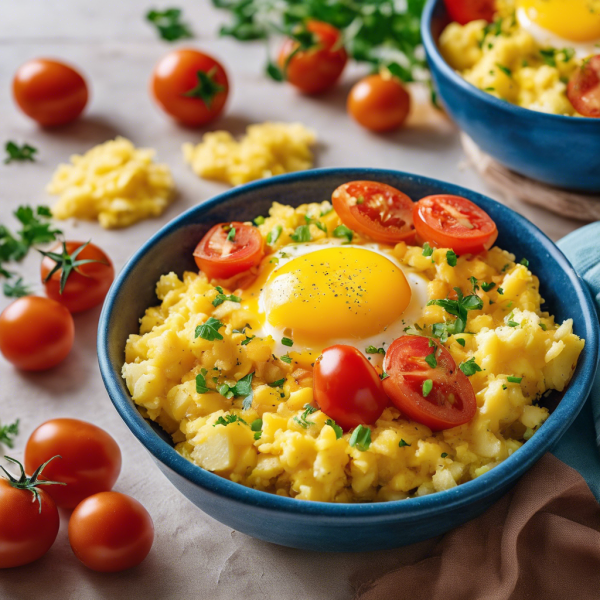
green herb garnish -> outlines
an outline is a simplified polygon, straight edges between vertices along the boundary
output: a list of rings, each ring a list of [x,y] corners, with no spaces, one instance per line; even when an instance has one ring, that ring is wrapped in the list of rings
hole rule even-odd
[[[507,379],[508,382],[513,383],[521,383],[522,379],[522,377],[510,376],[508,376]]]
[[[285,337],[283,337],[281,341],[282,344],[289,347],[292,347],[294,342],[293,341],[292,339]]]
[[[19,147],[14,141],[8,141],[5,146],[7,156],[4,161],[5,165],[15,161],[26,161],[35,162],[35,154],[37,153],[37,149],[26,143]]]
[[[309,225],[301,225],[296,228],[295,232],[291,234],[290,238],[296,242],[302,243],[310,242],[312,238],[310,232]]]
[[[486,282],[482,282],[481,285],[482,290],[486,292],[491,291],[495,286],[496,288],[496,283],[492,282],[488,283]]]
[[[209,341],[219,340],[223,340],[223,336],[219,333],[219,329],[225,325],[222,322],[210,316],[205,323],[196,327],[195,332],[195,338],[201,337],[202,338]]]
[[[283,362],[287,364],[291,364],[292,360],[292,359],[288,354],[282,356],[281,355],[279,359]]]
[[[464,374],[468,377],[473,375],[477,372],[482,371],[481,367],[475,362],[475,357],[473,357],[468,360],[461,363],[459,367]]]
[[[307,421],[307,417],[318,410],[309,404],[305,404],[304,411],[300,417],[294,417],[294,421],[299,424],[302,428],[307,429],[311,425],[316,424],[312,421]]]
[[[328,425],[334,430],[336,437],[336,439],[340,439],[343,435],[343,431],[342,428],[331,419],[327,419],[326,421],[326,425]]]
[[[333,232],[334,237],[341,238],[346,238],[346,243],[351,243],[353,239],[353,232],[349,228],[342,224],[336,227]]]
[[[370,345],[366,348],[365,352],[368,354],[380,354],[385,355],[385,349],[382,347],[378,348],[372,345]]]
[[[446,254],[446,258],[448,263],[450,267],[455,267],[457,263],[457,256],[453,250],[448,250]]]
[[[355,447],[359,450],[363,452],[368,450],[370,446],[371,440],[371,431],[369,427],[362,426],[362,424],[355,428],[350,438],[349,443],[350,447]]]
[[[15,281],[9,280],[3,284],[3,292],[6,297],[13,298],[18,298],[26,296],[32,294],[32,290],[31,290],[29,285],[24,283],[22,277],[18,277]]]
[[[423,246],[422,254],[424,257],[428,257],[432,256],[433,252],[433,249],[428,242],[425,242]]]
[[[12,423],[0,426],[0,443],[8,447],[9,448],[13,448],[14,444],[14,437],[18,435],[19,431],[19,426],[20,420],[18,419]]]
[[[481,310],[483,307],[483,300],[474,294],[465,297],[459,287],[454,288],[457,295],[457,300],[443,299],[430,300],[426,305],[437,305],[442,307],[448,313],[457,317],[453,323],[444,323],[434,324],[432,328],[434,337],[441,337],[450,335],[464,332],[466,325],[468,311],[473,310]]]
[[[226,426],[237,422],[238,424],[242,423],[247,425],[246,421],[242,418],[237,415],[229,414],[224,417],[220,416],[213,425],[213,427],[220,425]]]
[[[241,298],[232,294],[228,295],[224,294],[223,288],[219,286],[214,287],[218,293],[214,300],[212,302],[213,306],[218,306],[226,301],[236,302],[237,303],[241,302]]]
[[[405,447],[409,447],[412,445],[408,443],[403,439],[401,439],[398,445],[399,445],[400,448]]]
[[[422,393],[423,397],[427,397],[432,390],[433,388],[433,381],[430,379],[428,379],[423,382],[422,389]]]
[[[266,241],[268,245],[272,246],[276,243],[279,238],[281,234],[283,229],[281,225],[276,225],[268,234],[266,240]]]
[[[146,19],[155,26],[159,34],[162,39],[170,42],[182,39],[193,38],[193,33],[187,24],[181,22],[182,9],[171,8],[163,11],[151,10],[146,14]]]
[[[205,377],[207,372],[206,369],[202,369],[200,373],[197,374],[195,379],[196,385],[196,393],[202,394],[206,393],[210,391],[206,384],[206,380]]]

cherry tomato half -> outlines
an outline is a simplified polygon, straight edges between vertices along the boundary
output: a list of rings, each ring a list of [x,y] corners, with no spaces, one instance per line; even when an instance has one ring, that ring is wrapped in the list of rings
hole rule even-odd
[[[45,479],[65,483],[65,486],[48,486],[47,491],[59,507],[73,508],[84,499],[99,492],[111,490],[119,475],[121,467],[121,454],[118,444],[106,431],[90,423],[76,419],[58,418],[43,423],[31,434],[25,449],[25,464],[27,472],[31,472],[39,465],[55,455],[62,456],[61,460],[53,460],[45,469],[43,475]]]
[[[468,379],[457,366],[450,353],[437,342],[430,342],[430,338],[414,336],[404,336],[395,340],[387,350],[384,362],[384,370],[388,377],[383,380],[383,387],[390,400],[405,416],[434,430],[446,429],[466,423],[474,417],[477,405],[474,391]],[[435,352],[437,366],[433,369],[424,358]],[[426,396],[425,381],[431,381],[432,387]]]
[[[72,347],[74,339],[74,324],[72,316],[65,307],[51,299],[33,296],[27,296],[14,301],[0,314],[0,350],[6,359],[20,369],[35,371],[48,369],[55,366],[65,359]]]
[[[185,125],[198,126],[211,122],[220,115],[225,105],[230,90],[226,71],[218,61],[209,55],[193,49],[178,49],[169,53],[158,62],[152,74],[151,89],[157,103],[166,113]]]
[[[444,0],[448,12],[451,19],[462,25],[464,25],[472,21],[482,19],[492,23],[496,10],[496,0]]]
[[[21,566],[32,562],[43,556],[50,549],[56,538],[59,528],[59,514],[54,502],[44,489],[38,487],[39,502],[34,500],[31,490],[14,488],[8,480],[0,478],[0,568],[8,568]]]
[[[568,84],[567,91],[568,98],[577,112],[585,117],[600,118],[600,54],[587,59],[573,74]]]
[[[413,222],[413,202],[408,196],[391,186],[382,183],[369,181],[353,181],[340,186],[332,193],[332,204],[338,215],[344,224],[351,229],[366,235],[379,242],[393,244],[403,241],[413,241],[415,233]]]
[[[98,247],[90,243],[86,245],[82,242],[68,241],[57,244],[48,251],[63,256],[63,261],[60,268],[46,281],[50,273],[57,266],[57,261],[48,256],[44,257],[41,264],[41,278],[44,283],[47,296],[65,306],[71,313],[75,313],[87,310],[102,303],[114,279],[114,268],[108,256]],[[61,278],[64,269],[69,274],[61,294]],[[77,265],[71,270],[72,263],[87,260],[98,261]],[[85,247],[76,253],[81,246]],[[75,258],[70,257],[75,253]]]
[[[399,127],[405,122],[410,110],[411,101],[410,96],[398,79],[393,77],[385,78],[378,74],[374,74],[364,78],[355,84],[350,91],[347,101],[347,109],[350,115],[361,125],[370,130],[379,132],[390,131]]]
[[[301,28],[301,33],[311,34],[315,44],[304,50],[299,50],[299,43],[295,40],[290,38],[285,41],[279,53],[278,62],[280,67],[284,73],[286,80],[303,92],[309,94],[314,94],[322,92],[333,86],[342,74],[347,61],[347,54],[342,44],[340,31],[331,25],[315,20],[310,20]]]
[[[217,224],[210,229],[197,246],[193,253],[197,266],[207,275],[208,279],[227,279],[245,271],[259,264],[264,254],[263,239],[257,228],[238,222]]]
[[[154,536],[154,528],[152,520],[146,509],[136,500],[124,494],[116,492],[102,492],[86,498],[76,507],[70,518],[68,531],[70,544],[77,558],[90,569],[102,572],[117,572],[136,566],[144,560],[152,547]]]
[[[28,61],[17,70],[13,80],[13,93],[15,101],[21,110],[28,116],[44,126],[55,126],[68,123],[76,119],[83,112],[88,100],[88,90],[86,82],[79,72],[64,63],[42,58]]]
[[[413,214],[414,224],[418,235],[432,246],[453,249],[456,254],[476,254],[489,249],[497,239],[498,233],[496,225],[487,213],[472,202],[460,196],[446,195],[433,195],[423,198],[414,204]]]
[[[371,424],[376,422],[388,404],[388,399],[384,392],[378,373],[361,352],[352,346],[342,345],[335,345],[324,350],[314,366],[314,397],[321,410],[330,417],[346,431],[361,424]]]

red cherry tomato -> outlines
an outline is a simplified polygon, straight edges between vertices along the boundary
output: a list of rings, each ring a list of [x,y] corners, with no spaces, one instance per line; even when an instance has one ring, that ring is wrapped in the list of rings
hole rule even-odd
[[[366,235],[379,242],[393,244],[403,241],[409,242],[414,240],[415,231],[413,224],[413,202],[408,196],[391,186],[381,183],[369,181],[353,181],[340,186],[332,193],[332,204],[343,223],[351,229]]]
[[[464,25],[472,21],[482,19],[492,23],[496,10],[496,0],[444,0],[448,12],[451,20],[455,21],[462,25]]]
[[[117,572],[136,566],[146,558],[152,546],[154,537],[154,528],[152,520],[146,509],[136,500],[124,494],[116,492],[101,492],[85,499],[76,507],[70,518],[68,531],[70,544],[77,558],[90,569],[102,572]]]
[[[227,279],[245,271],[259,264],[264,254],[263,239],[257,228],[237,222],[219,224],[210,229],[197,246],[193,253],[197,266],[207,275],[208,279]]]
[[[322,92],[333,86],[342,74],[347,61],[347,54],[341,42],[341,35],[338,29],[326,23],[310,19],[305,26],[305,31],[312,35],[315,44],[306,50],[298,50],[299,46],[298,42],[292,39],[287,39],[280,50],[278,61],[280,67],[284,73],[286,80],[303,92],[309,94],[314,94]]]
[[[568,98],[577,112],[585,117],[600,118],[600,54],[587,59],[573,74],[568,84],[567,91]]]
[[[388,377],[383,380],[383,387],[391,402],[408,418],[425,425],[435,431],[454,427],[469,422],[473,417],[477,408],[475,394],[468,379],[457,366],[449,352],[435,341],[432,347],[428,338],[415,336],[404,336],[395,340],[387,350],[384,362],[384,370]],[[433,369],[424,359],[435,351],[437,366]],[[425,397],[424,383],[430,379],[433,387]]]
[[[31,489],[19,489],[13,486],[9,480],[0,478],[0,568],[8,568],[21,566],[32,562],[43,556],[50,549],[56,538],[59,528],[59,514],[54,502],[44,489],[35,487],[38,497],[37,501]],[[59,487],[50,485],[45,487]]]
[[[99,492],[111,490],[118,477],[121,467],[121,452],[115,440],[104,430],[90,423],[76,419],[58,418],[43,423],[31,434],[25,449],[25,465],[28,472],[32,472],[35,467],[56,455],[62,456],[61,460],[54,460],[44,469],[44,478],[52,481],[65,482],[65,486],[48,486],[47,491],[59,507],[74,508],[84,499]]]
[[[84,78],[73,68],[61,62],[45,59],[35,59],[27,62],[18,69],[13,80],[13,93],[15,101],[23,112],[43,126],[54,126],[68,123],[76,119],[83,112],[88,100],[88,89]]]
[[[342,345],[335,345],[324,350],[314,367],[314,397],[321,410],[330,417],[346,431],[361,424],[374,424],[388,404],[388,399],[384,392],[378,373],[361,352],[352,346]]]
[[[355,84],[350,91],[347,102],[347,109],[350,115],[362,126],[373,131],[382,132],[396,129],[404,123],[409,114],[411,101],[410,96],[399,80],[393,77],[385,78],[378,74],[374,74],[364,78]]]
[[[446,195],[433,195],[423,198],[414,204],[413,214],[414,224],[418,235],[432,246],[453,249],[456,254],[476,254],[489,249],[497,239],[498,233],[496,225],[487,213],[472,202],[460,196]]]
[[[20,369],[35,371],[48,369],[55,366],[65,359],[72,347],[74,339],[74,324],[72,316],[65,307],[51,299],[33,296],[27,296],[14,301],[0,315],[0,350],[6,359]]]
[[[98,247],[90,243],[86,245],[82,242],[68,241],[63,244],[58,242],[50,251],[62,255],[64,251],[68,255],[61,264],[68,273],[66,283],[61,294],[61,277],[64,269],[60,268],[46,281],[51,271],[56,267],[57,263],[53,258],[46,256],[42,259],[41,270],[41,278],[44,283],[47,296],[65,306],[71,313],[75,313],[87,310],[102,303],[114,279],[114,268],[108,256]],[[71,271],[69,263],[88,260],[99,261],[78,265]],[[86,246],[78,253],[75,252],[84,245]],[[70,257],[75,253],[74,260]]]
[[[229,90],[228,78],[224,68],[217,60],[207,54],[191,49],[179,49],[169,53],[158,62],[153,72],[151,83],[151,90],[158,105],[167,113],[183,124],[191,126],[199,126],[209,123],[219,116],[225,105]]]

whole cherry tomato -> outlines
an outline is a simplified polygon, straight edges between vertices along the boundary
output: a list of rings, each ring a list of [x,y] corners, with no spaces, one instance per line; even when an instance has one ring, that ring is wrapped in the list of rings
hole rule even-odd
[[[14,459],[6,457],[10,461],[18,465],[21,471],[20,478],[12,476],[2,468],[8,478],[0,478],[0,568],[16,567],[31,563],[46,554],[56,539],[59,528],[59,515],[55,503],[45,490],[40,487],[37,478],[45,465],[36,470],[31,478],[26,477],[22,465]]]
[[[23,112],[43,126],[55,126],[68,123],[76,119],[83,112],[88,100],[88,89],[85,80],[80,73],[73,68],[59,61],[40,58],[28,61],[17,70],[13,80],[13,93],[15,101]]]
[[[447,195],[439,194],[425,197],[414,204],[413,217],[416,230],[420,238],[435,247],[450,248],[457,254],[476,254],[489,249],[494,243],[498,236],[496,224],[485,211],[472,202],[460,196]]]
[[[74,323],[70,312],[63,306],[52,299],[33,296],[27,296],[14,301],[0,315],[0,350],[6,359],[20,369],[35,371],[48,369],[55,366],[65,359],[72,347],[74,339]]]
[[[353,181],[340,186],[332,193],[332,203],[335,210],[344,224],[351,229],[366,235],[379,242],[393,244],[403,241],[409,242],[414,240],[415,232],[413,224],[413,202],[409,197],[393,187],[382,183],[370,181]]]
[[[570,101],[577,112],[585,117],[600,118],[600,53],[585,60],[583,64],[574,72],[569,81],[567,89],[567,94]]]
[[[438,343],[425,337],[413,336],[404,336],[395,340],[388,349],[384,361],[384,372],[388,375],[383,381],[383,387],[391,402],[408,418],[425,425],[435,431],[454,427],[469,422],[475,414],[477,406],[474,390],[466,375],[457,366],[449,352]],[[434,354],[436,366],[432,367],[426,358]]]
[[[344,345],[335,345],[324,350],[314,366],[314,397],[321,410],[330,417],[346,431],[361,424],[371,424],[376,422],[388,404],[388,399],[384,391],[378,373],[361,352],[352,346]]]
[[[121,467],[121,452],[115,440],[104,430],[90,423],[76,419],[58,418],[47,421],[34,430],[26,444],[25,453],[25,467],[30,472],[36,465],[46,461],[54,455],[60,455],[62,459],[51,462],[46,468],[44,477],[59,482],[65,482],[66,486],[51,486],[47,491],[59,507],[73,508],[84,499],[99,492],[111,490],[119,475]]]
[[[278,62],[287,81],[303,92],[309,94],[316,94],[331,88],[341,76],[347,61],[347,54],[342,44],[340,31],[331,25],[320,21],[309,20],[295,31],[295,39],[289,38],[285,41],[279,53]]]
[[[70,518],[68,531],[70,544],[76,556],[84,565],[96,571],[107,572],[121,571],[138,565],[146,558],[152,546],[154,537],[154,528],[152,520],[146,509],[136,500],[124,494],[116,492],[101,492],[85,499],[76,507]]]
[[[190,126],[199,126],[209,123],[219,116],[225,105],[229,91],[228,79],[224,68],[217,60],[205,53],[192,49],[179,49],[171,52],[162,58],[155,67],[151,81],[151,90],[158,105],[168,114],[181,123]]]
[[[464,25],[472,21],[482,19],[492,23],[496,9],[496,0],[444,0],[451,20],[455,21],[462,25]]]
[[[410,110],[411,101],[410,96],[400,81],[394,77],[385,78],[378,74],[374,74],[366,77],[355,84],[350,91],[347,101],[347,109],[350,115],[362,126],[373,131],[382,132],[397,129],[406,121]]]
[[[93,244],[73,241],[57,243],[49,252],[44,252],[44,256],[41,266],[41,278],[44,283],[47,296],[65,306],[71,313],[75,313],[87,310],[102,303],[114,279],[114,268],[108,256],[98,247]]]
[[[227,279],[245,271],[259,264],[264,254],[263,239],[257,228],[237,222],[219,224],[212,227],[199,243],[193,253],[197,266],[206,274],[209,279]]]

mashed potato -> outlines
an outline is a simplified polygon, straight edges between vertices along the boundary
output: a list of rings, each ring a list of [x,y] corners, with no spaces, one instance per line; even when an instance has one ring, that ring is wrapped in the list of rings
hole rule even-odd
[[[188,143],[183,146],[184,159],[198,176],[208,179],[214,179],[234,185],[239,185],[254,180],[295,171],[310,169],[313,164],[313,156],[310,147],[316,143],[316,133],[299,123],[268,123],[249,125],[246,135],[237,142],[228,131],[218,131],[204,134],[202,143],[195,145]]]
[[[70,165],[64,164],[59,166],[47,188],[48,193],[61,196],[52,210],[53,216],[59,219],[75,218],[99,221],[104,228],[122,228],[144,219],[161,215],[174,198],[174,181],[167,165],[153,163],[155,151],[150,149],[138,149],[127,139],[119,137],[94,147],[82,156],[72,155]]]
[[[581,62],[570,49],[550,49],[541,47],[530,33],[520,29],[514,18],[512,3],[506,2],[500,5],[497,21],[491,25],[482,20],[474,21],[462,26],[454,22],[449,24],[440,36],[439,43],[441,53],[449,65],[473,85],[499,98],[522,107],[548,113],[571,116],[577,115],[566,94],[568,79]]]
[[[244,327],[250,316],[237,302],[228,300],[215,307],[213,301],[219,293],[203,274],[185,272],[182,279],[173,273],[162,276],[156,287],[160,305],[148,309],[141,321],[140,335],[131,335],[127,343],[123,376],[134,400],[145,416],[156,421],[172,435],[178,452],[201,467],[246,486],[298,499],[340,502],[388,501],[448,489],[485,473],[514,453],[544,422],[550,413],[539,402],[549,390],[563,390],[570,380],[584,342],[572,332],[572,320],[557,325],[551,315],[542,311],[538,279],[522,264],[516,264],[514,256],[496,247],[483,255],[459,258],[455,267],[449,266],[445,249],[436,249],[429,258],[420,247],[400,243],[393,248],[394,257],[427,279],[429,299],[445,298],[455,286],[471,294],[471,277],[495,287],[476,291],[485,304],[482,310],[469,312],[465,333],[449,337],[445,345],[458,364],[473,357],[482,370],[468,377],[475,391],[478,406],[475,417],[465,425],[437,432],[405,418],[395,407],[386,408],[371,430],[371,444],[364,450],[350,444],[351,432],[342,434],[313,403],[312,372],[276,356],[273,338],[250,338]],[[322,214],[328,232],[341,223],[334,211],[327,212],[328,203],[292,207],[275,204],[259,229],[264,237],[277,226],[282,228],[282,236],[269,250],[274,252],[289,241],[289,234],[306,221],[304,215]],[[442,306],[424,306],[417,325],[425,332],[448,317]],[[211,341],[195,336],[195,329],[212,317],[223,322],[222,340]],[[240,398],[228,393],[239,385],[246,387]],[[326,234],[312,224],[314,239]]]

